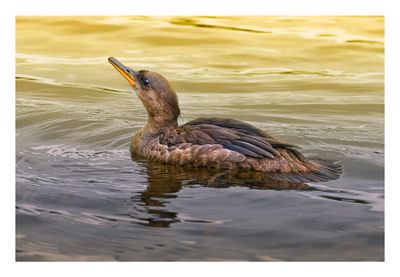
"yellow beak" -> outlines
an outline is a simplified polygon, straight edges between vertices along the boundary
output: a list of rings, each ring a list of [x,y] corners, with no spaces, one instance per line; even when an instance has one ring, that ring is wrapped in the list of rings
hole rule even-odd
[[[135,76],[137,73],[137,72],[124,65],[121,63],[116,59],[112,57],[109,57],[108,60],[117,70],[129,83],[133,88],[135,84]]]

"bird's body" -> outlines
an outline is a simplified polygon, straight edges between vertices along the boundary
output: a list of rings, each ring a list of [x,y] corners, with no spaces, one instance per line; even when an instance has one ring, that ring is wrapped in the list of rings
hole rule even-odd
[[[211,168],[226,170],[253,171],[263,173],[270,177],[274,175],[285,176],[294,181],[326,181],[339,178],[341,172],[341,166],[333,163],[308,159],[298,151],[296,146],[282,142],[263,131],[249,124],[237,120],[221,118],[200,118],[178,126],[177,121],[180,111],[177,96],[167,80],[157,73],[146,71],[136,72],[124,66],[115,59],[111,57],[109,60],[137,91],[148,113],[148,123],[136,133],[132,139],[130,151],[135,156],[144,157],[152,161],[180,166]]]

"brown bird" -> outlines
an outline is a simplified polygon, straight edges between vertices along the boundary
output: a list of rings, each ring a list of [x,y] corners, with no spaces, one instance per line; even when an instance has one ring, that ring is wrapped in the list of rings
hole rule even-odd
[[[275,178],[284,179],[295,182],[311,182],[332,180],[340,177],[342,170],[341,166],[330,161],[308,159],[298,151],[296,146],[282,142],[262,130],[244,122],[232,119],[220,118],[200,118],[179,126],[177,120],[180,114],[178,96],[166,78],[157,73],[145,70],[135,71],[119,62],[116,58],[110,57],[108,60],[133,87],[148,113],[148,119],[146,125],[133,136],[130,149],[132,155],[146,158],[152,161],[180,166],[201,167],[228,170],[237,170],[243,172],[253,172],[264,175],[268,178]]]

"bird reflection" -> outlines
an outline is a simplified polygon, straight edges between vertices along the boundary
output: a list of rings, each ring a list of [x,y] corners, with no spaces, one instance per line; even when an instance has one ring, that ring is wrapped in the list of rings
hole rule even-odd
[[[177,193],[184,187],[200,187],[198,186],[217,188],[226,188],[238,186],[254,189],[289,190],[314,190],[314,188],[304,183],[297,183],[286,180],[277,180],[272,178],[266,177],[264,173],[251,172],[223,171],[194,168],[187,168],[164,164],[154,163],[142,160],[136,159],[132,157],[133,161],[137,162],[146,168],[148,183],[147,189],[131,197],[134,202],[141,207],[139,209],[146,215],[140,217],[142,224],[147,226],[156,227],[168,227],[173,223],[190,220],[182,220],[176,212],[168,210],[169,199],[178,198]]]

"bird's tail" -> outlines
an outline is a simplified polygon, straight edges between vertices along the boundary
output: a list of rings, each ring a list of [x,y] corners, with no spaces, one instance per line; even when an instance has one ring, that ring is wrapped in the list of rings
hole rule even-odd
[[[298,151],[294,149],[286,149],[279,152],[284,156],[288,163],[288,169],[284,171],[278,172],[273,174],[272,173],[270,177],[277,180],[283,180],[296,183],[297,182],[324,182],[337,179],[342,175],[343,169],[342,165],[338,162],[331,161],[319,159],[308,159]]]

